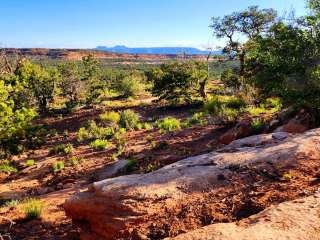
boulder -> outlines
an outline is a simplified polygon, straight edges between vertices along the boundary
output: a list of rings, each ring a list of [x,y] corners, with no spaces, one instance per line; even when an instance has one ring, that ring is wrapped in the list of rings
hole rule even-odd
[[[280,127],[276,129],[276,132],[280,132],[297,133],[302,133],[312,128],[315,124],[315,120],[314,116],[305,110],[303,108],[294,118],[289,120],[287,123]]]
[[[256,136],[246,139],[246,143],[260,141],[259,145],[242,145],[238,142],[231,143],[235,146],[223,150],[185,159],[148,174],[137,174],[108,179],[92,184],[87,191],[78,193],[65,202],[64,207],[66,213],[81,230],[81,240],[106,239],[163,239],[167,237],[174,237],[182,233],[192,231],[212,223],[229,222],[256,214],[265,208],[264,202],[254,202],[255,196],[263,195],[274,196],[272,203],[279,203],[286,196],[284,190],[288,192],[292,185],[288,180],[282,188],[277,187],[283,174],[288,171],[302,171],[303,179],[298,190],[294,185],[290,192],[290,198],[296,198],[318,186],[310,186],[310,179],[314,176],[315,166],[319,165],[320,153],[320,128],[305,133],[287,138],[280,141],[273,138],[272,134],[264,135],[260,139]],[[304,233],[312,234],[307,229],[310,225],[301,224],[296,226],[292,223],[289,227],[295,226],[296,230],[292,233],[299,237]],[[286,228],[285,224],[274,222],[269,223],[280,232],[282,228]],[[231,231],[240,231],[241,229],[230,223]],[[288,224],[292,220],[291,215],[287,215]],[[257,218],[252,218],[252,226]],[[265,236],[270,236],[270,228]],[[250,236],[248,231],[245,236]],[[214,239],[204,237],[203,239]]]
[[[219,142],[223,144],[228,144],[237,139],[242,138],[249,136],[252,132],[251,122],[247,120],[246,120],[239,123],[233,128],[228,131],[219,138]]]
[[[109,178],[115,177],[125,172],[129,163],[129,161],[127,160],[119,160],[115,162],[107,165],[102,169],[98,172],[98,180],[101,180]]]
[[[258,214],[236,223],[223,223],[210,225],[197,230],[182,234],[172,239],[177,240],[250,240],[316,240],[320,240],[320,194],[316,194],[312,196],[293,201],[282,203],[277,206],[270,207]]]

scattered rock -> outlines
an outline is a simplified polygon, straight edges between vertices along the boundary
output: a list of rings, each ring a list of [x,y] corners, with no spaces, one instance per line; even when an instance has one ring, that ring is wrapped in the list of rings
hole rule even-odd
[[[248,147],[240,149],[236,154],[227,152],[220,153],[214,152],[185,159],[148,174],[129,175],[108,179],[92,184],[86,192],[78,193],[64,203],[65,213],[81,228],[81,240],[98,239],[131,239],[135,236],[143,235],[153,239],[161,239],[167,237],[174,236],[178,233],[192,231],[204,225],[199,221],[195,221],[194,217],[198,214],[204,214],[201,210],[205,202],[212,202],[212,196],[220,196],[222,184],[224,191],[234,191],[234,181],[219,181],[218,176],[224,175],[226,179],[230,179],[236,174],[227,167],[233,165],[243,169],[247,166],[251,166],[258,172],[266,170],[271,166],[278,165],[284,168],[292,167],[293,164],[298,168],[304,164],[313,164],[320,159],[320,145],[318,144],[320,136],[320,129],[316,129],[300,135],[288,138],[275,144],[268,144],[257,147]],[[296,205],[285,204],[275,210],[268,210],[251,218],[240,227],[233,223],[224,225],[218,224],[212,226],[226,226],[217,228],[217,233],[222,233],[221,237],[214,231],[210,231],[208,235],[203,229],[184,239],[228,239],[319,239],[320,222],[319,215],[314,212],[319,210],[319,205],[312,199],[307,201],[308,205],[303,205],[301,209]],[[206,213],[203,220],[207,223],[211,222],[213,216],[207,213],[216,212],[217,204],[206,204]],[[272,134],[264,135],[264,138],[272,140]],[[297,154],[305,156],[297,161]],[[278,218],[273,218],[273,212],[277,212]],[[318,206],[310,211],[310,205]],[[248,207],[253,214],[258,212]],[[270,216],[263,220],[262,216]],[[223,217],[219,221],[226,221]],[[199,235],[202,231],[206,235]],[[285,238],[276,238],[283,235]],[[192,211],[187,211],[190,206]],[[306,215],[309,210],[311,215]],[[292,229],[292,235],[288,234]]]
[[[299,200],[301,201],[293,201],[279,204],[278,206],[273,206],[263,211],[256,215],[250,217],[237,223],[229,223],[213,224],[173,238],[175,240],[247,240],[280,240],[284,239],[289,240],[320,240],[320,217],[319,213],[320,207],[320,195],[318,194]]]
[[[127,166],[129,162],[128,160],[119,160],[111,164],[106,165],[106,167],[98,172],[98,180],[101,180],[114,177],[120,174],[125,172],[127,168]]]

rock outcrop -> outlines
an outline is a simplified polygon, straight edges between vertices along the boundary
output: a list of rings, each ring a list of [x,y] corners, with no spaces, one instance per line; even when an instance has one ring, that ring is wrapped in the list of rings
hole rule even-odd
[[[289,202],[282,203],[277,206],[273,206],[256,215],[250,217],[237,223],[227,223],[215,224],[184,234],[178,235],[174,240],[251,240],[320,240],[320,194],[316,194],[312,196]]]
[[[288,134],[264,135],[250,137],[235,141],[230,145],[218,151],[203,155],[185,159],[148,174],[142,174],[123,176],[94,183],[87,191],[76,194],[64,204],[65,212],[81,229],[81,236],[82,240],[105,239],[163,239],[167,237],[173,237],[214,223],[231,222],[243,219],[260,212],[271,205],[313,194],[320,186],[316,176],[319,172],[320,154],[320,129],[316,129],[300,135],[293,136]],[[292,234],[298,238],[291,238],[289,234],[287,239],[304,239],[299,237],[308,234],[306,239],[317,239],[319,232],[314,232],[304,229],[310,225],[303,223],[299,224],[288,212],[287,222],[272,222],[273,216],[270,223],[264,218],[266,228],[270,225],[277,230],[272,238],[268,238],[272,229],[267,230],[265,239],[283,239],[277,238],[277,233],[287,227],[296,227]],[[250,227],[239,227],[234,223],[225,223],[235,235],[243,231],[243,236],[250,236]],[[231,238],[212,238],[213,231],[209,230],[207,235],[200,235],[202,239],[233,239]],[[259,220],[267,212],[263,212],[248,220],[252,226],[255,220]],[[315,209],[310,209],[310,221],[315,219],[314,211],[319,211],[319,206],[315,205]],[[197,232],[191,232],[187,239],[196,239]],[[297,215],[307,213],[296,207]],[[257,224],[255,230],[264,229]],[[312,205],[313,197],[307,203]],[[230,234],[221,230],[222,234]],[[285,208],[280,206],[284,213]]]

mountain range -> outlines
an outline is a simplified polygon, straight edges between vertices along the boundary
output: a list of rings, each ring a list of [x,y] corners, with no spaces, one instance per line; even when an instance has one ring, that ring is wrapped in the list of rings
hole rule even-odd
[[[94,50],[103,51],[104,51],[116,53],[139,54],[180,54],[184,53],[192,55],[205,55],[209,53],[209,52],[205,50],[201,50],[197,48],[189,47],[154,47],[142,48],[144,47],[138,48],[130,48],[126,46],[122,45],[117,45],[119,46],[109,47],[103,46],[99,46]],[[221,51],[212,51],[214,52],[212,53],[217,55],[221,54]]]

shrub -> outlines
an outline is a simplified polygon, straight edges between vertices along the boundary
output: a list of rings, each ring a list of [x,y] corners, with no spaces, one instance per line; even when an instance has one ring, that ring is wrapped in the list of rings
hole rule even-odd
[[[143,125],[140,123],[138,123],[135,128],[136,130],[140,130],[143,129]]]
[[[251,122],[251,126],[255,132],[258,132],[262,129],[263,125],[262,121],[259,119],[255,119]]]
[[[253,106],[251,106],[247,108],[246,109],[246,110],[251,116],[256,117],[261,115],[262,114],[266,113],[268,111],[265,108],[265,106],[261,104],[261,105],[257,107]]]
[[[23,210],[25,214],[27,219],[33,219],[40,218],[43,210],[43,204],[40,200],[31,198],[27,199],[26,199],[23,204]]]
[[[246,105],[246,104],[242,99],[234,97],[230,97],[225,103],[226,107],[234,109],[240,109],[245,107]]]
[[[191,119],[189,120],[190,124],[200,124],[202,121],[203,113],[194,113]]]
[[[128,162],[126,166],[126,170],[127,172],[131,172],[136,170],[137,161],[135,160],[128,160]]]
[[[110,112],[106,112],[102,114],[99,116],[101,121],[107,124],[118,124],[120,120],[120,114],[118,112],[112,111]]]
[[[148,130],[152,130],[153,128],[152,124],[147,123],[143,123],[142,125],[142,129]]]
[[[12,166],[10,161],[8,160],[2,160],[0,163],[0,172],[10,173],[14,173],[18,172],[17,168],[16,168],[13,166]]]
[[[120,127],[124,128],[128,130],[131,130],[135,128],[139,122],[139,117],[134,111],[130,110],[125,110],[121,112],[120,117],[120,121],[119,123]]]
[[[53,147],[49,149],[49,154],[56,154],[63,153],[64,151],[65,145],[63,144],[58,144],[60,145],[53,146]]]
[[[34,160],[30,159],[26,161],[26,166],[29,167],[33,166],[35,162]]]
[[[181,125],[181,128],[186,129],[186,128],[190,128],[192,125],[190,120],[188,120],[184,121]]]
[[[19,202],[19,200],[12,199],[12,200],[7,201],[5,202],[5,206],[9,208],[16,208],[18,206]]]
[[[82,142],[91,139],[108,139],[112,138],[115,132],[113,127],[99,127],[96,123],[95,121],[89,121],[88,124],[87,128],[80,128],[77,134],[77,138],[78,142]]]
[[[221,112],[223,107],[223,103],[216,97],[214,97],[208,101],[204,104],[204,108],[205,112],[206,112],[213,115],[217,115]]]
[[[239,114],[239,111],[235,109],[225,107],[224,106],[221,110],[220,114],[218,115],[227,121],[230,122],[234,122],[237,118]]]
[[[143,85],[140,80],[141,80],[139,76],[130,75],[128,76],[124,76],[118,80],[115,87],[116,91],[123,95],[125,97],[133,97],[139,94],[143,91]]]
[[[168,117],[162,120],[157,121],[156,124],[157,128],[164,132],[171,132],[177,130],[181,128],[180,124],[180,120],[177,119],[172,117]]]
[[[90,145],[93,149],[101,151],[106,149],[109,145],[110,147],[110,142],[106,140],[97,139],[95,140],[94,141],[90,143]]]
[[[282,106],[282,102],[280,98],[270,98],[266,99],[266,106],[275,109],[276,112],[281,110],[283,105]]]
[[[90,138],[90,134],[89,131],[85,130],[87,129],[83,127],[81,128],[80,128],[77,134],[77,141],[80,142],[86,141],[86,140]]]
[[[63,168],[64,170],[64,162],[62,161],[58,161],[52,164],[53,173],[54,172],[58,172],[62,170]]]
[[[69,143],[70,144],[68,144],[64,147],[63,152],[65,154],[71,154],[74,150],[73,145]]]
[[[79,162],[77,157],[75,156],[74,156],[70,158],[69,161],[70,165],[73,166],[77,165],[78,163]]]
[[[157,168],[154,164],[148,164],[147,168],[145,172],[148,173],[155,171]]]

